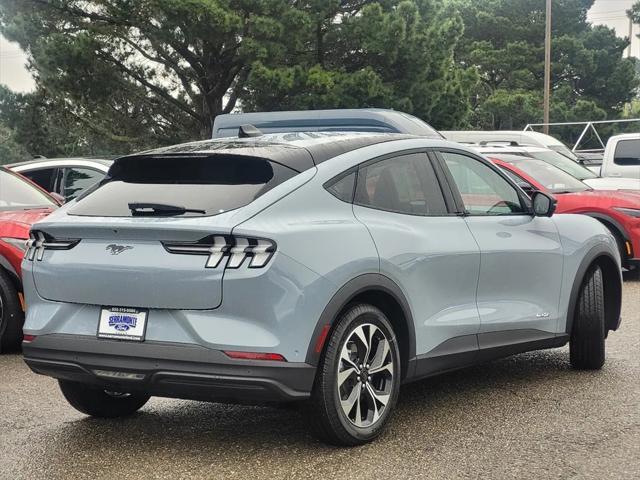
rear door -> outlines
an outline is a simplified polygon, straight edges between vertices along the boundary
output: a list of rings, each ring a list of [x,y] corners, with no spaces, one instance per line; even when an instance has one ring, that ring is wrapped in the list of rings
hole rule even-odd
[[[551,218],[530,216],[525,198],[506,177],[487,161],[468,153],[454,150],[442,150],[439,155],[452,183],[457,189],[456,196],[464,213],[464,219],[479,246],[481,255],[479,279],[477,289],[477,301],[481,322],[479,340],[481,349],[519,342],[532,341],[554,335],[556,329],[563,264],[563,256],[558,232]]]
[[[354,215],[369,228],[380,257],[380,271],[401,286],[411,306],[414,318],[418,361],[416,372],[418,376],[472,361],[477,352],[477,338],[479,319],[475,298],[479,266],[479,249],[464,220],[453,212],[452,197],[444,195],[431,160],[426,152],[412,152],[377,159],[359,166],[354,204]],[[446,360],[436,362],[435,357]]]

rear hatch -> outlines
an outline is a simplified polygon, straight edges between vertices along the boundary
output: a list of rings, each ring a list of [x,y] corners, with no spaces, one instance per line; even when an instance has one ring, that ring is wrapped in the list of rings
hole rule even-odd
[[[226,262],[212,263],[211,256],[219,245],[232,245],[231,230],[238,222],[238,211],[275,186],[298,174],[295,170],[263,158],[223,154],[209,155],[176,155],[124,157],[116,162],[102,184],[82,195],[77,202],[70,204],[52,218],[34,227],[32,244],[25,258],[31,262],[35,285],[41,297],[54,301],[126,307],[180,309],[213,309],[220,305],[222,298],[222,279]]]

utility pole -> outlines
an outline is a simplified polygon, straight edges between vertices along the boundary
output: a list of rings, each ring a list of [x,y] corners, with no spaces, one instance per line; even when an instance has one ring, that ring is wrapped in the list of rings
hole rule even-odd
[[[545,61],[544,84],[544,117],[543,121],[544,125],[543,130],[545,134],[549,133],[550,106],[551,60],[551,14],[552,0],[546,0],[546,21],[545,44]]]
[[[633,21],[630,10],[628,13],[629,15],[629,44],[627,58],[631,58],[632,54],[633,34]]]

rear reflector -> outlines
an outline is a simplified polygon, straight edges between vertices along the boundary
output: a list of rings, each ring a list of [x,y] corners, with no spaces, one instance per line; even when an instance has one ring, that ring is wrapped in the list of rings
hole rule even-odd
[[[287,361],[282,355],[274,353],[247,352],[238,351],[223,351],[227,356],[234,359],[254,360],[273,361]]]
[[[321,353],[328,334],[330,329],[330,325],[329,324],[325,325],[324,325],[316,343],[315,350],[316,353]]]
[[[36,337],[37,336],[33,335],[24,334],[23,339],[23,343],[29,343],[35,340]]]

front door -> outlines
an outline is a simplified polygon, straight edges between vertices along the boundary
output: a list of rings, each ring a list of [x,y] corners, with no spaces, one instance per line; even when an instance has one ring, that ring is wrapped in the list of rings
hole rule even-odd
[[[556,226],[551,218],[532,216],[522,194],[517,189],[498,169],[487,161],[464,152],[450,150],[439,153],[459,194],[458,198],[464,209],[464,218],[480,249],[481,254],[480,271],[477,292],[477,302],[481,323],[479,339],[480,348],[490,348],[508,344],[539,340],[555,335],[559,311],[559,301],[563,264],[562,248]]]

